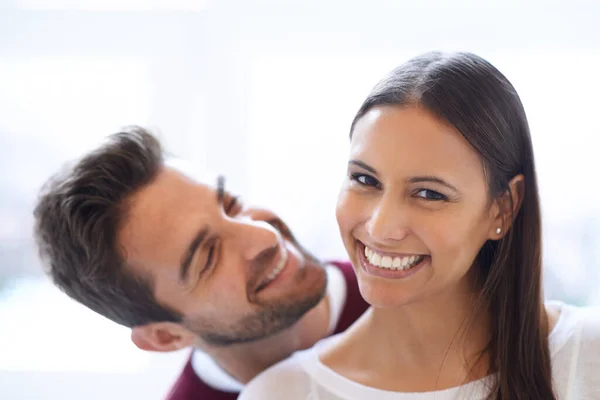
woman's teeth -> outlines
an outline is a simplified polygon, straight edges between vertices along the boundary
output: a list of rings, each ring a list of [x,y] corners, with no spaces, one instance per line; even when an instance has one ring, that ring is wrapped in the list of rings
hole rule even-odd
[[[369,263],[374,266],[377,267],[390,270],[406,270],[418,264],[423,260],[424,256],[422,255],[417,255],[398,257],[383,256],[377,253],[366,246],[365,247],[365,256]]]

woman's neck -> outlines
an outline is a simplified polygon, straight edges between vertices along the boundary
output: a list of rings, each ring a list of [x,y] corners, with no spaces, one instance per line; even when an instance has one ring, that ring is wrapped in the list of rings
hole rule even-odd
[[[386,390],[413,392],[433,391],[460,385],[487,375],[489,362],[484,353],[490,339],[488,311],[484,310],[475,315],[473,307],[477,294],[467,290],[448,292],[420,301],[415,301],[400,308],[390,309],[374,309],[362,318],[334,348],[322,355],[321,360],[327,365],[348,378],[370,386]]]

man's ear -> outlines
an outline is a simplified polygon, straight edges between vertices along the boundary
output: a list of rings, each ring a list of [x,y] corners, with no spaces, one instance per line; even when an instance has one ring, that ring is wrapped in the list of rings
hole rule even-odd
[[[509,190],[508,190],[495,200],[493,221],[492,228],[492,239],[497,240],[505,236],[514,221],[514,218],[517,214],[523,202],[525,191],[525,179],[523,175],[519,174],[512,178],[509,184]]]
[[[166,352],[179,350],[193,345],[196,339],[196,335],[179,324],[168,322],[159,322],[133,327],[131,333],[131,341],[139,348],[147,351]]]

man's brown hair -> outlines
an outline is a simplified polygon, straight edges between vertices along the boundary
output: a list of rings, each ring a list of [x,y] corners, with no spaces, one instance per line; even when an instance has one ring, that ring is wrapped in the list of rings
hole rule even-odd
[[[163,164],[163,151],[160,143],[151,133],[141,127],[132,127],[109,137],[105,144],[85,156],[73,166],[49,179],[43,188],[34,211],[35,223],[35,237],[41,256],[54,283],[63,291],[72,298],[100,314],[120,324],[131,327],[159,321],[180,322],[182,318],[178,313],[159,304],[153,294],[151,277],[134,274],[124,261],[124,255],[117,241],[117,234],[127,217],[131,195],[150,183],[155,177]]]

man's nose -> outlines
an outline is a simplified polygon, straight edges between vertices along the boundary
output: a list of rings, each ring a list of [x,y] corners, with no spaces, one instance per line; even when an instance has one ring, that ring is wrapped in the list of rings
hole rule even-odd
[[[281,242],[281,237],[279,232],[270,224],[261,220],[254,220],[250,218],[246,218],[236,222],[237,237],[237,241],[244,259],[248,261],[253,261],[276,249]]]

